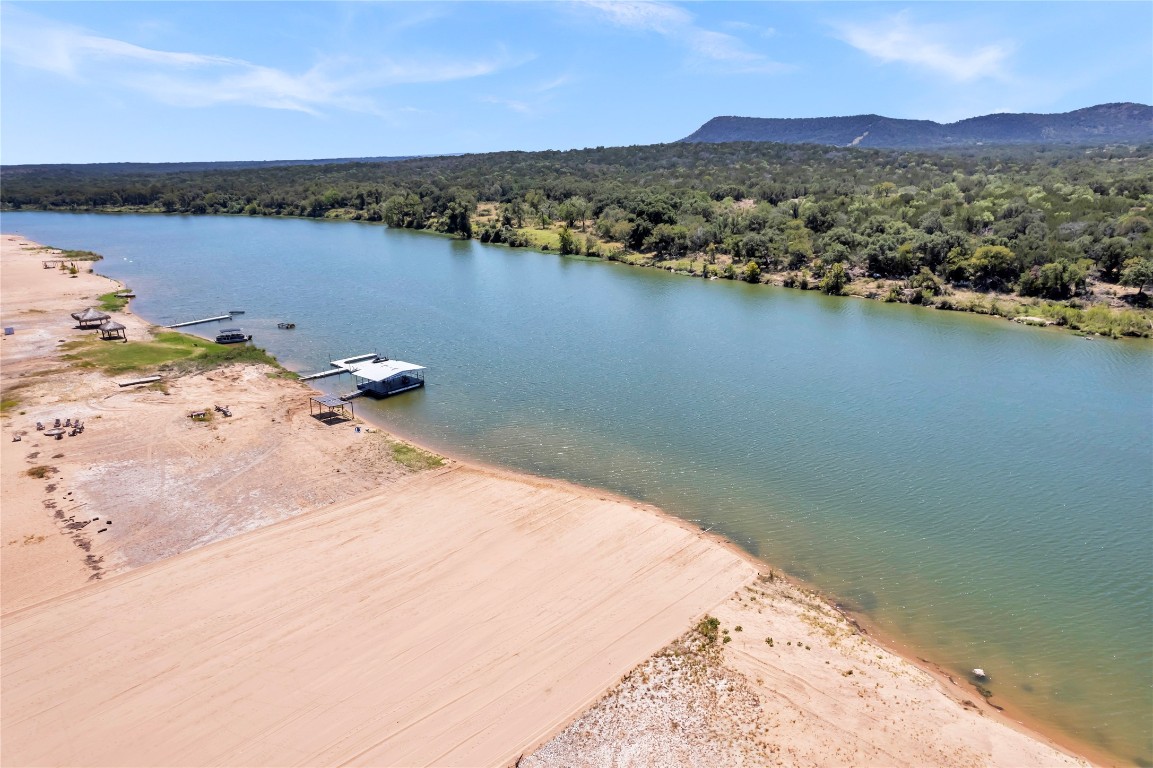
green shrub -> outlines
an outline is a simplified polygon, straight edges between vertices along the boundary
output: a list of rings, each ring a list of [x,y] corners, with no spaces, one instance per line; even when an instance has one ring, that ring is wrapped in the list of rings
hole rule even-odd
[[[719,638],[720,632],[720,620],[714,617],[707,615],[696,625],[696,631],[707,641],[711,644],[715,644]]]

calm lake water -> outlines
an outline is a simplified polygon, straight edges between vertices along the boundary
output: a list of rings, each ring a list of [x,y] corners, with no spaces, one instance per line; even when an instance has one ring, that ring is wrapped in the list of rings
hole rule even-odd
[[[153,322],[167,324],[243,308],[238,324],[290,368],[309,373],[340,357],[372,351],[429,366],[427,388],[382,402],[357,400],[357,411],[434,448],[530,472],[610,489],[719,530],[749,551],[832,594],[923,656],[960,676],[978,665],[990,673],[993,701],[1097,745],[1126,762],[1153,763],[1153,343],[1088,339],[984,318],[723,281],[709,281],[352,223],[261,219],[17,212],[3,215],[2,228],[57,247],[92,249],[106,255],[97,270],[125,281],[139,294],[133,309]],[[349,380],[328,379],[331,390],[350,390]],[[278,320],[298,323],[295,331],[276,330]],[[212,336],[217,324],[189,329]]]

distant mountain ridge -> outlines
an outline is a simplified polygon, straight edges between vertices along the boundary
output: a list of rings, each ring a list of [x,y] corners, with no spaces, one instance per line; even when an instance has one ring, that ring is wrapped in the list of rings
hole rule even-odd
[[[980,116],[945,124],[927,120],[896,119],[873,114],[841,117],[809,118],[762,118],[727,116],[713,118],[680,142],[695,143],[714,143],[747,141],[889,148],[932,149],[986,145],[1096,145],[1112,143],[1144,143],[1153,141],[1153,106],[1127,102],[1104,104],[1058,114],[1003,113]]]

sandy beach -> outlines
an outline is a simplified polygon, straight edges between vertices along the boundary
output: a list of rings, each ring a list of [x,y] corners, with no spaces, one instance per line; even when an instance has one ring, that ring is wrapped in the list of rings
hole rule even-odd
[[[309,388],[268,366],[245,363],[207,370],[172,369],[158,385],[120,387],[131,375],[110,375],[67,358],[70,342],[91,336],[68,317],[117,286],[96,274],[42,268],[46,253],[16,234],[0,236],[0,323],[15,330],[0,346],[0,376],[5,404],[0,430],[0,634],[2,638],[0,760],[6,766],[43,765],[544,765],[1042,766],[1087,764],[994,711],[965,681],[950,683],[882,647],[824,601],[728,544],[654,509],[602,492],[454,461],[423,470],[397,460],[392,436],[359,420],[327,425],[309,416]],[[82,419],[85,432],[56,441],[35,430],[57,418]],[[149,338],[153,328],[128,310],[112,313],[133,341]],[[187,415],[220,404],[234,415],[199,422]]]

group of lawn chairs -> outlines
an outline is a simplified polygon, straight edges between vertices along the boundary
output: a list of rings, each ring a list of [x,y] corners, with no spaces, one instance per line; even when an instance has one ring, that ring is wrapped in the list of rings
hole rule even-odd
[[[84,429],[84,423],[79,419],[66,419],[62,424],[61,419],[56,418],[52,427],[48,428],[41,422],[36,422],[36,430],[43,433],[47,436],[53,437],[58,440],[63,438],[66,434],[69,436],[76,436],[83,433]]]

